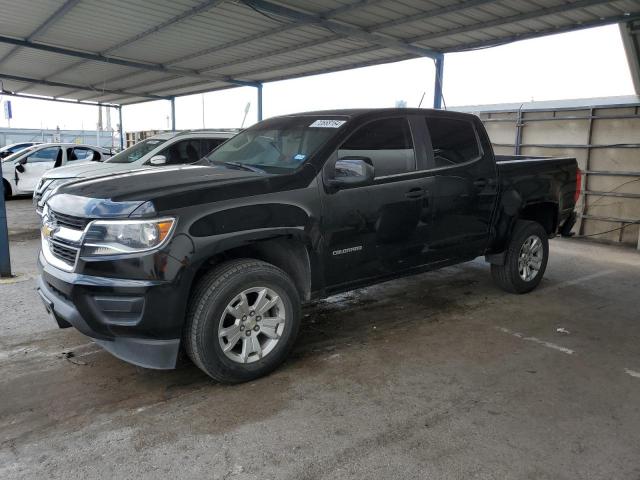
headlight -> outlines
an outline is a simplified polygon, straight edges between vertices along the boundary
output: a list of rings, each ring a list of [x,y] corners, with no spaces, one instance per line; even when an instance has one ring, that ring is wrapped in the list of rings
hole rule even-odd
[[[90,256],[122,255],[139,253],[158,248],[169,239],[174,227],[175,219],[171,218],[165,218],[154,220],[150,220],[92,221],[83,239],[82,256]]]
[[[56,179],[52,180],[49,184],[44,187],[51,190],[52,190],[59,186],[74,180],[73,178],[64,178],[60,179]]]
[[[46,190],[52,190],[61,185],[73,180],[73,178],[55,179],[42,178],[39,182],[36,188],[36,192],[42,193]]]

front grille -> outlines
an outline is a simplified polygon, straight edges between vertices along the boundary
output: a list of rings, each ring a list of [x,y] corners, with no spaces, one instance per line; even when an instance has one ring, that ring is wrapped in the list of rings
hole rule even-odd
[[[77,256],[78,249],[73,247],[68,246],[56,241],[50,241],[50,248],[51,252],[55,257],[69,265],[74,267]]]
[[[64,214],[57,212],[50,211],[49,216],[50,221],[54,224],[58,226],[65,227],[77,230],[84,230],[87,225],[91,220],[87,218],[73,216]]]

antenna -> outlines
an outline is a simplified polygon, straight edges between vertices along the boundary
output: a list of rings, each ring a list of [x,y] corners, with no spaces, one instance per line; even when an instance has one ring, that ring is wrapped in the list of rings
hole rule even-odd
[[[246,118],[251,106],[251,102],[248,102],[245,107],[244,111],[244,115],[243,120],[241,126],[241,128],[243,128]]]
[[[418,107],[419,108],[420,108],[424,99],[426,92],[423,92],[423,93],[420,100]]]

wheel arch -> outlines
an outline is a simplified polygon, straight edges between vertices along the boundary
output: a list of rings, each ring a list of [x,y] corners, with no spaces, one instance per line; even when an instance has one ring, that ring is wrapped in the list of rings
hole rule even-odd
[[[533,221],[538,223],[542,226],[550,237],[554,235],[558,227],[558,203],[547,201],[525,205],[521,211],[518,219]]]
[[[284,235],[246,242],[238,240],[232,244],[228,244],[224,250],[220,250],[208,256],[201,262],[196,271],[191,282],[190,291],[203,275],[204,275],[212,268],[226,261],[245,258],[265,261],[279,268],[289,275],[297,289],[301,299],[305,302],[311,298],[312,286],[312,260],[308,243],[302,239],[291,235]]]

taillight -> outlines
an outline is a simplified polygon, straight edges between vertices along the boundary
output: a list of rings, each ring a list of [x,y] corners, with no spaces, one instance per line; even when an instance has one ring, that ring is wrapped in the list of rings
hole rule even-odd
[[[576,187],[574,196],[574,200],[577,204],[577,202],[580,196],[582,189],[582,175],[583,175],[582,171],[578,168],[576,171]]]

